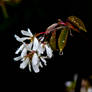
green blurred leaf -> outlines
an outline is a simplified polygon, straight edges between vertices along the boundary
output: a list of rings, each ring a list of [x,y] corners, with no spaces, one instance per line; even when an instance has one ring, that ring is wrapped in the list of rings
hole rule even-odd
[[[66,45],[67,40],[68,36],[68,34],[69,30],[66,28],[62,30],[61,31],[61,32],[58,39],[58,46],[61,53]]]

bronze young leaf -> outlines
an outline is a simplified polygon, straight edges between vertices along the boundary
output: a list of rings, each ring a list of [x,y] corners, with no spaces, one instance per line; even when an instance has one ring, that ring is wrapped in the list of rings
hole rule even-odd
[[[75,16],[70,16],[69,15],[68,20],[74,24],[74,25],[80,29],[85,32],[87,32],[87,31],[84,24],[82,20]]]
[[[51,39],[50,37],[50,42],[49,42],[52,49],[52,50],[56,51],[56,32],[52,32]]]

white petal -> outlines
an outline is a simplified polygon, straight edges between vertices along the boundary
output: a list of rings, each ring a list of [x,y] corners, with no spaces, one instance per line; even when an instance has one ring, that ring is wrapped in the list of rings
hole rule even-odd
[[[33,46],[33,50],[36,51],[38,49],[39,43],[36,37],[34,39]]]
[[[22,37],[21,40],[23,41],[32,39],[29,37]]]
[[[20,38],[19,36],[15,35],[13,36],[15,37],[17,41],[22,42],[26,40],[30,40],[32,38],[28,37],[24,37]]]
[[[46,63],[46,59],[45,61],[44,57],[40,57],[40,58],[44,64],[44,65],[48,65]]]
[[[19,54],[18,53],[23,50],[24,46],[24,44],[23,44],[16,50],[15,54]]]
[[[27,55],[27,50],[28,49],[24,48],[21,54],[21,57],[23,57]]]
[[[27,65],[29,61],[29,58],[25,58],[27,59],[20,64],[20,68],[22,69],[26,68]]]
[[[34,72],[37,73],[40,71],[39,68],[39,66],[37,65],[32,65]]]
[[[15,34],[14,37],[15,37],[17,41],[22,42],[22,39],[18,36]]]
[[[45,45],[46,50],[47,54],[48,57],[51,58],[53,54],[52,53],[52,49],[47,45]]]
[[[21,33],[26,36],[31,36],[29,32],[27,31],[21,30]]]
[[[31,65],[29,61],[29,70],[31,73]]]
[[[28,27],[28,31],[30,35],[30,37],[33,37],[33,35],[29,28]]]
[[[41,62],[39,62],[39,65],[42,69],[43,67],[43,66]]]
[[[14,60],[15,61],[19,61],[21,58],[21,56],[17,56],[19,57],[15,57]]]
[[[39,59],[36,53],[35,52],[32,58],[32,63],[33,65],[37,65],[39,61]]]

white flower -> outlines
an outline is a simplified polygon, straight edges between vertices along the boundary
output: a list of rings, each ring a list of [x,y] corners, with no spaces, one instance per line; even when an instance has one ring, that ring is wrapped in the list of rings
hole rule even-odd
[[[34,37],[33,35],[29,29],[28,30],[28,31],[21,30],[21,32],[24,36],[28,36],[29,37],[24,37],[20,38],[19,36],[15,35],[16,40],[22,43],[22,45],[16,50],[15,54],[19,54],[19,52],[21,52],[20,56],[14,58],[15,61],[19,61],[19,60],[23,62],[20,64],[20,68],[23,69],[24,69],[28,66],[30,73],[32,70],[30,69],[33,69],[34,72],[37,73],[40,71],[40,66],[42,69],[43,65],[41,64],[47,65],[46,62],[45,58],[46,59],[47,58],[51,58],[52,56],[52,50],[48,44],[46,43],[45,45],[43,41],[43,43],[41,42],[45,39],[44,38],[40,40],[37,39],[35,35]],[[25,40],[30,40],[30,43],[28,44],[25,43]],[[45,56],[41,56],[42,54],[45,55],[44,54],[45,50],[47,55]]]

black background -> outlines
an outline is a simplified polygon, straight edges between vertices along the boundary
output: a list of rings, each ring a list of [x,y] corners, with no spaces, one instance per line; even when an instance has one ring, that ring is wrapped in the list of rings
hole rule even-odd
[[[2,75],[5,74],[5,79],[15,81],[13,80],[19,79],[17,80],[18,84],[19,82],[23,83],[24,81],[28,82],[25,84],[28,85],[27,83],[29,83],[30,88],[38,87],[40,91],[41,86],[42,87],[44,87],[46,89],[50,89],[48,88],[60,90],[62,91],[64,86],[64,82],[68,80],[72,80],[74,74],[78,72],[79,76],[86,76],[92,73],[91,70],[92,70],[91,67],[91,42],[91,25],[90,27],[91,19],[91,9],[90,3],[88,0],[86,1],[79,0],[81,1],[75,0],[50,0],[23,0],[18,6],[14,7],[6,4],[8,15],[9,13],[9,18],[5,20],[3,17],[1,9],[0,12],[0,29],[1,55],[1,61],[0,59],[1,65],[1,69]],[[53,58],[50,60],[48,60],[48,65],[42,69],[41,68],[41,72],[37,74],[31,73],[29,72],[27,68],[24,70],[19,69],[19,66],[20,62],[14,62],[13,59],[15,57],[14,53],[19,45],[17,41],[14,38],[14,34],[16,34],[20,35],[20,30],[30,28],[34,34],[45,30],[48,26],[57,21],[58,18],[63,19],[61,20],[66,21],[66,19],[68,16],[72,16],[72,15],[76,16],[83,20],[84,23],[88,31],[87,33],[79,34],[74,32],[73,37],[69,37],[67,44],[67,45],[64,50],[64,54],[63,56],[59,56],[58,53],[55,53]],[[5,25],[6,22],[6,27]]]

